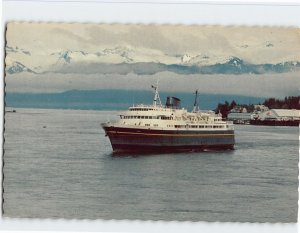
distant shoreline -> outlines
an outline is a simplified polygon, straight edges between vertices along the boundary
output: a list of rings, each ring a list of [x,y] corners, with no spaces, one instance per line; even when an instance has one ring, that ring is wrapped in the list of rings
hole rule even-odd
[[[126,90],[71,90],[60,93],[24,93],[6,92],[5,97],[5,105],[9,107],[30,108],[61,109],[101,110],[125,110],[129,107],[140,103],[147,104],[152,104],[153,93],[149,91],[134,90],[130,91]],[[262,97],[256,97],[235,95],[213,94],[199,94],[199,101],[200,109],[213,110],[218,106],[218,103],[225,101],[235,101],[242,104],[255,104],[266,99]],[[193,93],[179,93],[161,92],[160,95],[163,105],[167,96],[175,96],[181,99],[181,106],[189,110],[193,107],[194,97]]]

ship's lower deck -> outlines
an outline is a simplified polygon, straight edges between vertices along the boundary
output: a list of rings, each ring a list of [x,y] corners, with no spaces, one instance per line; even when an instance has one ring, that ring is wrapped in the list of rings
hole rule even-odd
[[[152,151],[159,151],[163,152],[174,151],[192,151],[213,150],[234,149],[234,131],[232,130],[182,130],[157,130],[151,129],[129,128],[108,126],[104,126],[104,128],[113,148],[114,152],[131,151],[139,151],[143,152]]]

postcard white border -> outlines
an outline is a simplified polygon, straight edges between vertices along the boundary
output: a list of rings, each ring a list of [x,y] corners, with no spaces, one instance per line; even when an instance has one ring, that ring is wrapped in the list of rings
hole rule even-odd
[[[4,36],[5,24],[10,21],[60,22],[109,23],[140,23],[147,24],[151,23],[172,24],[231,25],[258,26],[300,27],[300,1],[282,1],[277,0],[273,1],[267,0],[263,1],[255,0],[245,2],[236,0],[230,1],[185,1],[181,0],[173,1],[169,0],[133,1],[116,0],[111,1],[91,0],[87,1],[73,0],[39,0],[3,0],[2,5],[2,41],[1,57],[4,62]],[[60,231],[73,231],[130,232],[219,232],[229,232],[233,233],[248,232],[276,233],[281,232],[297,232],[297,224],[261,224],[239,223],[174,222],[150,221],[92,221],[60,220],[16,219],[0,218],[0,230]],[[3,123],[3,95],[1,95],[0,107],[1,111],[0,119]],[[4,83],[0,81],[0,89],[4,89]],[[1,137],[1,151],[3,143],[3,137]],[[0,66],[3,70],[3,61]],[[4,75],[2,71],[2,81]]]

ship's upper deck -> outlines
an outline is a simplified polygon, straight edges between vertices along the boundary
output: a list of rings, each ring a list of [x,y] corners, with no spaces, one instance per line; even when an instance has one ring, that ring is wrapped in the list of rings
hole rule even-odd
[[[212,111],[206,111],[188,112],[185,108],[178,109],[170,108],[165,106],[157,105],[156,106],[150,105],[144,105],[139,105],[130,107],[128,111],[122,112],[119,117],[124,121],[124,120],[128,123],[135,120],[143,121],[151,119],[156,119],[157,121],[164,120],[162,121],[169,120],[176,121],[176,122],[180,121],[182,123],[186,122],[187,123],[214,123],[223,124],[227,122],[222,121],[222,115],[216,114]]]
[[[198,111],[189,112],[184,108],[179,108],[181,109],[176,108],[172,108],[160,105],[155,105],[157,106],[151,105],[145,105],[141,104],[135,106],[129,107],[129,111],[124,112],[124,115],[138,115],[142,113],[142,114],[151,115],[157,114],[158,115],[170,115],[168,114],[177,115],[184,115],[182,114],[193,116],[197,116],[202,115],[200,116],[217,117],[223,117],[219,114],[215,114],[215,112],[210,110],[208,111],[202,111],[196,110]]]
[[[129,111],[171,111],[172,109],[164,107],[165,106],[156,105],[158,106],[148,105],[138,104],[140,105],[133,106],[129,108]]]
[[[185,129],[196,130],[200,128],[207,129],[214,129],[223,130],[227,129],[232,128],[232,123],[230,122],[223,121],[221,115],[217,114],[213,111],[200,111],[196,100],[197,96],[197,91],[196,95],[193,111],[190,112],[180,106],[180,99],[173,97],[168,97],[167,100],[166,105],[163,106],[161,103],[158,92],[157,87],[155,87],[155,95],[154,100],[152,105],[146,105],[142,104],[131,106],[127,111],[120,113],[120,120],[115,124],[123,127],[139,127],[167,129],[169,130],[176,129]]]

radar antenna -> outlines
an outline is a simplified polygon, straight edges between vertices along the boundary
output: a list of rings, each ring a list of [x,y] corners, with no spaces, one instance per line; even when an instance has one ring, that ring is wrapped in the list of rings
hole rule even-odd
[[[198,96],[198,89],[197,89],[194,94],[195,94],[194,106],[193,107],[193,112],[198,112],[199,111]]]
[[[157,107],[155,106],[159,105],[157,106],[162,106],[161,101],[159,96],[158,87],[158,79],[156,85],[157,86],[151,85],[151,86],[155,91],[155,93],[153,101],[153,106]]]

